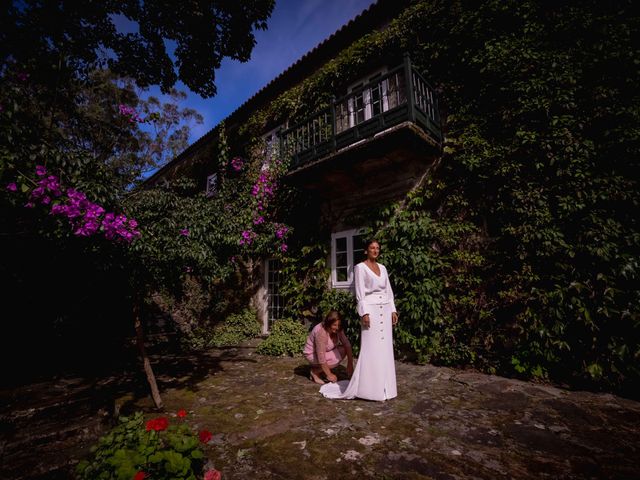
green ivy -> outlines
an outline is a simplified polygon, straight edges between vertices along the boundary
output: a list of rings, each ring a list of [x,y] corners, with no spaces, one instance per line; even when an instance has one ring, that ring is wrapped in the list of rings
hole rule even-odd
[[[640,237],[636,212],[640,202],[639,174],[640,96],[637,89],[640,61],[632,32],[640,30],[640,21],[628,1],[539,4],[531,1],[487,0],[472,4],[426,0],[414,2],[383,30],[369,33],[341,51],[312,75],[253,114],[228,143],[246,145],[250,165],[243,175],[227,179],[216,208],[233,205],[234,217],[216,228],[232,236],[251,220],[250,187],[260,168],[260,137],[266,126],[296,120],[327,106],[336,88],[364,75],[371,64],[383,58],[400,60],[406,51],[439,93],[445,138],[441,158],[436,160],[424,184],[396,205],[378,206],[364,222],[383,244],[383,262],[389,268],[401,317],[395,335],[397,353],[417,361],[453,365],[470,364],[488,371],[567,381],[600,387],[633,389],[640,381],[640,292],[638,288]],[[356,347],[359,328],[347,296],[329,292],[327,263],[330,234],[308,220],[319,217],[318,209],[300,208],[304,195],[283,187],[270,218],[296,226],[287,254],[276,253],[284,262],[284,286],[288,316],[317,322],[327,308],[343,308],[349,335]],[[268,233],[240,252],[244,259],[274,254]]]
[[[287,319],[281,319],[274,322],[269,337],[261,343],[256,350],[258,354],[273,356],[296,356],[301,355],[308,333],[306,328],[298,321]]]
[[[209,344],[216,347],[232,346],[236,346],[248,339],[260,336],[262,332],[261,327],[257,319],[257,314],[255,309],[245,309],[243,312],[229,315],[223,322],[214,328],[212,337]]]

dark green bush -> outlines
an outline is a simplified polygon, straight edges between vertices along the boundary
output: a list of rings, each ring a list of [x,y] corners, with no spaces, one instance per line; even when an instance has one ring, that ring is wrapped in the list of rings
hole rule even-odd
[[[357,356],[359,352],[360,340],[360,321],[357,313],[355,297],[349,290],[326,289],[323,293],[318,306],[319,310],[322,314],[322,319],[331,310],[337,310],[341,315],[343,319],[342,326],[348,339],[352,345],[353,353]]]
[[[281,319],[274,322],[271,332],[268,338],[261,343],[257,349],[257,353],[264,355],[277,356],[296,356],[301,354],[308,334],[307,329],[300,322],[289,319]]]
[[[253,309],[247,309],[239,313],[230,315],[219,325],[214,328],[212,337],[208,344],[216,347],[231,346],[236,346],[248,339],[260,336],[261,332],[261,327],[257,319],[257,312]]]

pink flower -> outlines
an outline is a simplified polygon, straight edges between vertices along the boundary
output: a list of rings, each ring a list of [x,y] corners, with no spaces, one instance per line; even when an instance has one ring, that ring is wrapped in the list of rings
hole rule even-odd
[[[207,430],[203,430],[199,432],[199,439],[202,443],[207,444],[212,438],[213,437],[211,432]]]
[[[54,175],[50,175],[47,177],[42,179],[38,182],[39,188],[52,194],[57,197],[61,196],[62,192],[58,177]]]
[[[255,232],[254,232],[250,230],[246,230],[242,232],[241,237],[239,244],[242,245],[249,245],[252,243],[256,236]]]
[[[185,418],[187,415],[187,414],[186,410],[182,409],[177,412],[177,417],[183,419],[181,418]]]
[[[288,248],[287,244],[283,244],[285,243],[281,244],[280,249],[283,252],[287,252]]]
[[[210,470],[205,473],[204,480],[221,480],[222,476],[221,477],[221,472],[214,469]]]
[[[254,225],[259,225],[263,223],[265,221],[263,216],[260,216],[256,218],[255,217],[253,221]]]
[[[85,194],[72,188],[63,189],[57,176],[53,175],[46,176],[46,168],[39,164],[35,170],[38,176],[43,177],[37,182],[37,186],[31,191],[30,200],[24,207],[33,208],[36,202],[46,205],[50,205],[55,197],[63,197],[61,201],[51,206],[50,213],[54,215],[64,215],[70,222],[74,230],[74,234],[80,236],[92,236],[102,228],[106,238],[110,240],[122,240],[129,242],[142,235],[136,228],[138,224],[134,219],[127,219],[126,215],[110,213],[105,214],[105,209],[101,206],[88,200]],[[13,190],[12,185],[7,185],[8,190]]]
[[[51,207],[51,214],[54,215],[60,215],[65,213],[66,212],[66,208],[64,205],[58,204],[56,204]]]
[[[281,225],[277,227],[275,234],[278,239],[282,239],[287,233],[288,231],[288,227],[284,225]]]
[[[189,236],[190,232],[189,229],[185,228],[180,230],[180,235],[183,236]]]
[[[233,169],[237,172],[239,172],[242,168],[244,163],[241,157],[236,157],[231,160],[231,165]]]
[[[12,192],[16,192],[17,191],[17,187],[16,183],[12,182],[13,183],[9,183],[6,187],[6,189]]]

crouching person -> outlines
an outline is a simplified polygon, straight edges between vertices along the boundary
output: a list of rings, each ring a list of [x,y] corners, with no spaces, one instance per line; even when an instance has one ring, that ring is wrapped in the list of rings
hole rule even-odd
[[[310,380],[323,385],[322,375],[330,382],[337,382],[337,377],[331,370],[335,368],[347,357],[347,373],[350,377],[353,372],[353,355],[351,345],[342,328],[342,319],[338,311],[332,309],[323,321],[314,327],[308,337],[303,351],[305,356],[311,365]]]

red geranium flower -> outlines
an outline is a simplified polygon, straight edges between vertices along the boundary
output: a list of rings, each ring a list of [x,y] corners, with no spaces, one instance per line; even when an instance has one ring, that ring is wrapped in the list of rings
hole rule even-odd
[[[212,434],[210,431],[206,430],[203,430],[199,432],[199,438],[201,442],[205,444],[209,442],[212,438]]]
[[[213,469],[211,470],[210,470],[205,473],[204,480],[221,480],[222,476],[221,477],[221,472],[214,469]]]
[[[138,471],[133,478],[133,480],[144,480],[147,476],[145,472],[143,471]]]
[[[146,430],[148,431],[153,430],[157,431],[161,431],[165,430],[168,426],[168,419],[165,417],[160,417],[153,419],[149,420],[146,424]]]
[[[186,410],[182,409],[177,412],[177,416],[182,419],[183,417],[184,419],[187,415],[187,414]]]

